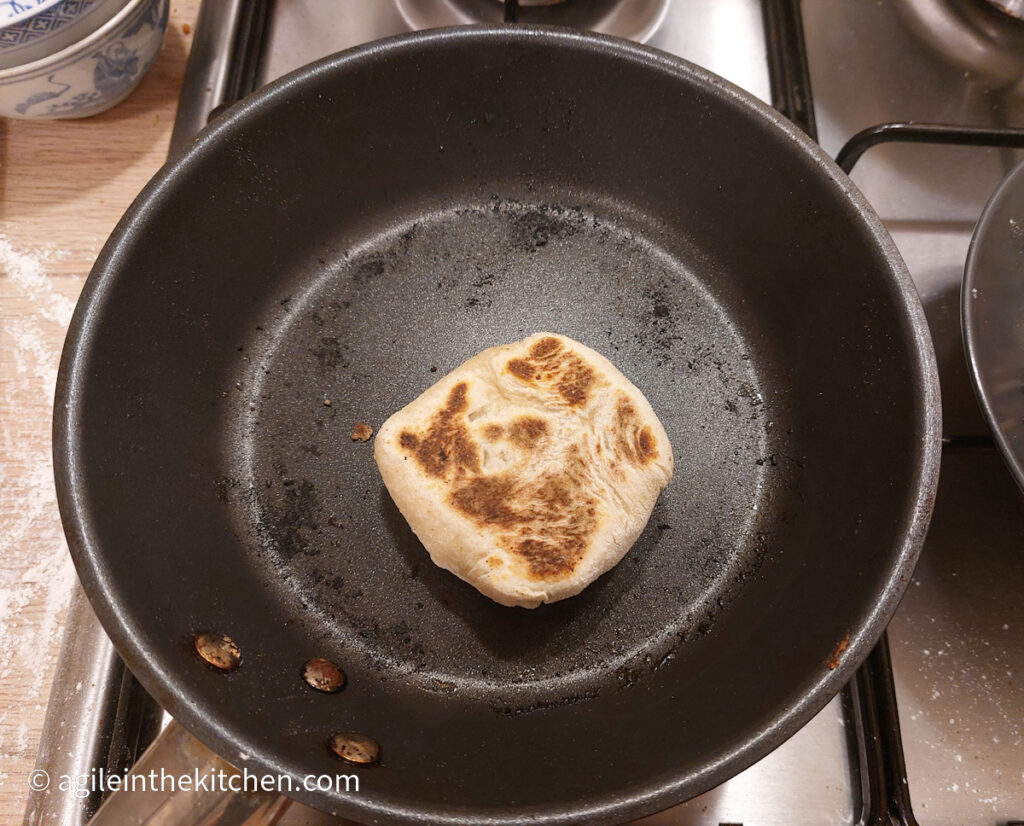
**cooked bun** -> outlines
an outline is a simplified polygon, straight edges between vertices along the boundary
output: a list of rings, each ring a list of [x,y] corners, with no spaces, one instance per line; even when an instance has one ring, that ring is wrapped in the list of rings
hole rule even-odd
[[[658,495],[673,476],[673,452],[665,431],[643,394],[607,359],[571,338],[540,332],[520,342],[486,350],[448,374],[384,423],[375,440],[375,459],[392,498],[437,565],[447,569],[499,603],[530,608],[577,594],[622,559],[645,527]]]

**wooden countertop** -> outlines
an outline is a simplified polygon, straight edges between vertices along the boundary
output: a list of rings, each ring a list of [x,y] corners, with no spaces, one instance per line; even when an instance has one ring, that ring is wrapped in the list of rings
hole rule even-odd
[[[159,56],[137,90],[118,107],[90,119],[66,121],[0,121],[0,824],[20,825],[27,795],[27,775],[33,768],[74,572],[67,554],[53,489],[50,430],[54,384],[61,348],[72,309],[94,260],[116,221],[165,158],[199,0],[172,0],[169,28]]]

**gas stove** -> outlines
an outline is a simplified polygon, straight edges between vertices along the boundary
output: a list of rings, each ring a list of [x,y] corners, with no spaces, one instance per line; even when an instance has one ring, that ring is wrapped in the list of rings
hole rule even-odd
[[[940,366],[945,438],[942,475],[933,521],[917,571],[884,640],[848,687],[788,743],[737,777],[698,798],[639,822],[648,826],[882,824],[1012,824],[1024,822],[1024,620],[1019,604],[1024,578],[1024,502],[995,448],[970,386],[960,333],[959,294],[966,253],[977,217],[997,184],[1021,158],[1021,135],[1007,127],[1024,127],[1024,23],[1012,17],[1021,4],[975,0],[526,0],[378,0],[362,3],[327,0],[205,0],[200,13],[170,151],[178,154],[218,109],[306,63],[345,48],[420,28],[508,19],[585,28],[638,40],[714,71],[784,112],[842,162],[885,222],[908,265],[925,305]],[[129,765],[159,729],[162,715],[120,663],[80,593],[73,604],[40,752],[40,766],[54,776]],[[96,794],[86,798],[34,797],[25,823],[84,824],[101,801]],[[294,803],[282,815],[281,826],[324,826],[345,823]]]

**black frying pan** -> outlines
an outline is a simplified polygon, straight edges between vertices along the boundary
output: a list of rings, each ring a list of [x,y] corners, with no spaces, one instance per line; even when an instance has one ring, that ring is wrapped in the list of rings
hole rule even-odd
[[[890,238],[850,181],[790,123],[719,78],[648,48],[559,29],[445,29],[371,44],[302,69],[234,107],[150,183],[116,229],[90,276],[67,340],[57,393],[54,452],[60,505],[75,562],[96,610],[132,671],[165,707],[204,741],[237,765],[301,776],[345,769],[324,745],[335,731],[360,731],[382,744],[382,765],[360,770],[361,793],[298,792],[311,805],[367,822],[466,823],[611,823],[652,812],[717,785],[783,742],[834,695],[881,633],[909,578],[928,520],[939,460],[939,403],[933,355],[918,300]],[[541,330],[565,333],[605,353],[647,394],[676,448],[676,474],[641,538],[623,562],[576,598],[530,611],[500,607],[431,563],[382,488],[369,445],[348,438],[355,422],[376,424],[478,350]],[[203,667],[191,643],[202,630],[230,635],[242,650],[242,666],[228,675]],[[315,693],[299,678],[302,663],[315,655],[341,663],[350,682],[339,695]]]

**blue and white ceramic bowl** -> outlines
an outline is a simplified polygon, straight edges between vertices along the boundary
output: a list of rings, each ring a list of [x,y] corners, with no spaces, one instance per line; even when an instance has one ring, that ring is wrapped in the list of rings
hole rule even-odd
[[[167,26],[169,0],[127,0],[125,6],[108,22],[88,36],[60,51],[33,62],[0,71],[0,116],[15,118],[78,118],[97,114],[119,103],[135,88],[157,55]]]
[[[6,25],[21,22],[54,5],[61,0],[0,0],[0,25]]]
[[[21,9],[26,5],[25,0],[0,0],[0,70],[38,60],[63,49],[84,38],[108,21],[126,4],[128,0],[59,0],[51,5],[39,5],[32,9],[33,14],[21,17],[4,17],[4,10],[11,11],[11,5]]]

